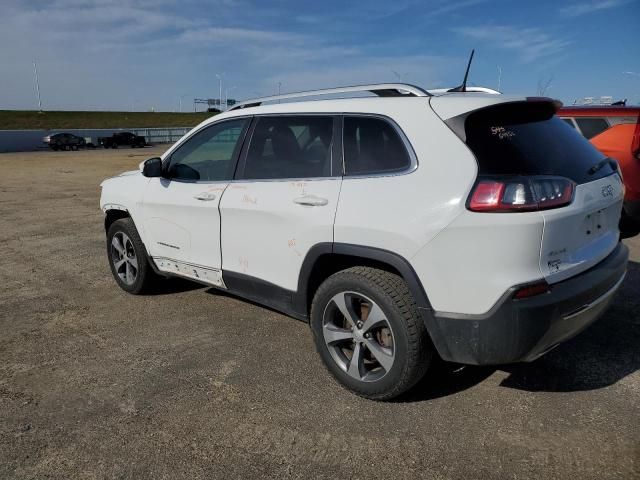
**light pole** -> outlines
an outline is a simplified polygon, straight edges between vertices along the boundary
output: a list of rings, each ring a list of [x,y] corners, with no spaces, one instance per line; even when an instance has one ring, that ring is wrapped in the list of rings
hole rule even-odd
[[[185,97],[189,96],[189,94],[184,94],[179,96],[179,112],[182,112],[182,99]]]
[[[36,89],[38,105],[39,112],[42,112],[42,108],[40,92],[38,75],[36,62],[34,60],[33,64],[34,70],[34,76]]]
[[[222,74],[215,74],[216,76],[219,80],[219,108],[221,112],[222,110],[222,78],[224,77],[225,73],[224,71]]]
[[[231,86],[233,87],[226,88],[225,93],[225,110],[229,109],[228,108],[228,100],[229,92],[238,87],[234,86]]]

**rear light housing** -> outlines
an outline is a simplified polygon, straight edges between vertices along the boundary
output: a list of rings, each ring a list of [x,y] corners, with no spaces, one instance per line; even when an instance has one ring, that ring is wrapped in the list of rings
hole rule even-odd
[[[640,114],[636,122],[631,149],[633,157],[640,160]]]
[[[523,299],[528,298],[546,293],[550,291],[550,287],[548,283],[544,280],[539,282],[533,283],[519,287],[514,294],[514,299]]]
[[[534,211],[558,208],[568,205],[572,202],[575,189],[575,183],[567,178],[551,176],[522,176],[524,177],[479,178],[470,194],[467,204],[468,209],[475,212],[487,212],[492,213],[511,212]]]

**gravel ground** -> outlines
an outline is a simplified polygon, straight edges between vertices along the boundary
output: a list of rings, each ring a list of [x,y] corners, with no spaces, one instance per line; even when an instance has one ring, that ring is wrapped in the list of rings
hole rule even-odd
[[[510,478],[640,479],[640,238],[627,241],[632,253],[628,276],[608,313],[590,329],[533,363],[495,368],[442,369],[401,402],[379,404],[352,396],[332,381],[316,356],[308,327],[301,322],[201,286],[181,281],[164,282],[158,295],[132,297],[116,287],[107,264],[98,185],[102,179],[130,168],[162,151],[157,149],[74,152],[42,152],[0,155],[0,247],[0,458],[0,478],[427,478],[431,479]]]

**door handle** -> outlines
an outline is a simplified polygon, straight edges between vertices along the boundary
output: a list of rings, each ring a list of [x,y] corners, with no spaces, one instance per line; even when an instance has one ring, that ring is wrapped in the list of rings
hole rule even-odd
[[[323,206],[328,204],[328,199],[320,197],[313,195],[304,195],[306,196],[295,198],[292,202],[305,206]]]
[[[216,195],[214,193],[208,192],[202,192],[192,197],[195,199],[203,201],[211,201],[216,199]]]

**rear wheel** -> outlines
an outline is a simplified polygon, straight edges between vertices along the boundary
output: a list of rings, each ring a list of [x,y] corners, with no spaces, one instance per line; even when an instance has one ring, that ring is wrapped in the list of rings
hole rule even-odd
[[[337,273],[328,278],[319,288],[314,298],[311,313],[311,326],[316,347],[327,369],[346,388],[363,397],[376,400],[389,400],[407,391],[423,377],[430,363],[433,351],[422,320],[406,284],[398,275],[368,267],[355,267]]]
[[[156,280],[156,276],[148,262],[145,248],[131,218],[116,220],[109,228],[107,234],[107,248],[110,267],[115,280],[122,289],[133,294],[138,294],[148,290]]]

